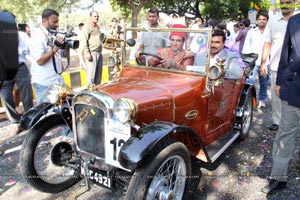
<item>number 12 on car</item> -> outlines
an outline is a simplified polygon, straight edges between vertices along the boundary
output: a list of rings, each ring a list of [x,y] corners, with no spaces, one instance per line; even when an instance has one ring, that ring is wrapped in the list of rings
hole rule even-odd
[[[108,164],[124,169],[119,163],[117,160],[120,150],[124,143],[129,139],[130,135],[130,126],[127,124],[125,125],[115,120],[109,119],[111,120],[106,120],[105,135],[105,162]]]

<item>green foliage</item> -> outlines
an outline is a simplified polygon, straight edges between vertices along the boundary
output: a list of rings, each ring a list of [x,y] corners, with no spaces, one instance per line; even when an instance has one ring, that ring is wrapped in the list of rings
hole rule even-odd
[[[0,4],[0,8],[1,10],[6,9],[14,13],[16,16],[18,22],[26,22],[30,18],[37,15],[41,15],[42,11],[46,8],[51,8],[59,12],[65,11],[67,12],[71,10],[71,9],[78,8],[80,0],[21,0],[23,1],[17,0],[1,0]]]
[[[171,14],[175,14],[179,16],[184,16],[187,14],[189,14],[196,17],[199,16],[200,16],[199,9],[199,3],[203,1],[191,0],[184,0],[186,1],[178,0],[163,0],[165,1],[158,0],[154,0],[153,3],[154,6],[158,8],[163,12],[170,15]]]
[[[0,10],[7,10],[15,14],[17,22],[23,22],[31,16],[29,13],[33,10],[33,6],[32,6],[31,2],[27,1],[9,0],[1,0],[0,3]]]
[[[210,18],[218,20],[231,19],[235,19],[235,20],[239,17],[240,11],[240,2],[245,2],[247,1],[233,0],[225,0],[221,1],[217,0],[205,0],[202,11],[203,16],[207,19]]]
[[[125,16],[128,20],[126,21],[132,21],[132,26],[134,26],[146,19],[146,10],[152,7],[156,7],[161,11],[168,14],[176,14],[183,17],[186,14],[196,17],[202,17],[206,19],[211,18],[215,19],[238,20],[243,17],[241,16],[247,17],[249,9],[251,9],[254,3],[260,7],[263,10],[267,11],[270,6],[270,0],[184,0],[186,1],[178,0],[109,0],[110,3],[113,9],[113,13],[103,13],[100,19],[100,21],[104,24],[110,23],[111,17],[116,17]],[[18,22],[22,23],[27,21],[31,18],[36,20],[40,16],[43,9],[50,8],[57,10],[60,14],[60,18],[61,24],[71,24],[76,25],[84,20],[86,21],[88,16],[72,15],[73,11],[78,9],[87,10],[91,9],[95,3],[104,1],[102,0],[92,0],[88,1],[82,0],[22,0],[24,1],[16,0],[0,0],[0,9],[7,9],[15,14]]]
[[[148,8],[151,4],[152,6],[152,1],[146,0],[110,0],[110,3],[113,9],[116,10],[120,10],[124,16],[131,19],[132,23],[131,26],[136,27],[138,23],[138,15],[143,8]],[[129,18],[129,14],[130,12],[131,16]]]

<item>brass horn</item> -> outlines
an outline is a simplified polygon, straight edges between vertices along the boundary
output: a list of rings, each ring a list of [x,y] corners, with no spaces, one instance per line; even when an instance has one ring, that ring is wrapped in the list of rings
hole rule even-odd
[[[107,36],[103,33],[101,33],[100,36],[100,40],[103,44],[103,47],[106,49],[111,50],[115,50],[120,47],[120,42],[124,40],[122,40],[116,38]]]

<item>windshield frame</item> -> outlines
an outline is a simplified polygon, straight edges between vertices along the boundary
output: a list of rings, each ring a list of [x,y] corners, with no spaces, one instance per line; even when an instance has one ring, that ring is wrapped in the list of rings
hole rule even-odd
[[[205,54],[204,52],[205,59],[204,63],[205,62],[204,66],[187,66],[187,68],[191,70],[185,70],[169,69],[157,67],[149,66],[139,65],[133,60],[130,61],[127,56],[122,56],[122,66],[127,67],[134,67],[145,68],[149,69],[154,70],[172,71],[182,73],[190,73],[198,75],[207,76],[210,65],[210,46],[212,30],[211,28],[198,29],[184,28],[154,28],[140,27],[142,28],[134,27],[126,27],[125,30],[125,41],[130,38],[132,38],[128,36],[131,36],[131,32],[138,32],[141,34],[140,32],[181,32],[188,33],[201,34],[205,34],[205,36],[206,40],[207,40],[205,45],[203,45],[205,48]],[[126,52],[132,50],[129,48],[124,48],[125,52],[121,54],[123,55],[127,55]],[[197,67],[202,70],[192,71],[197,68]]]

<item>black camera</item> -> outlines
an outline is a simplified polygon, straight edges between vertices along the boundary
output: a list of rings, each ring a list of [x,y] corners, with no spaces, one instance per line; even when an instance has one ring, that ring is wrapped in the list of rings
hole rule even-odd
[[[79,46],[79,40],[77,40],[67,39],[76,36],[77,36],[77,34],[73,32],[65,32],[65,33],[54,31],[50,31],[50,32],[52,36],[51,38],[52,38],[54,44],[62,49],[69,49],[67,48],[77,49]],[[63,43],[58,42],[56,39],[60,37],[63,38]]]

